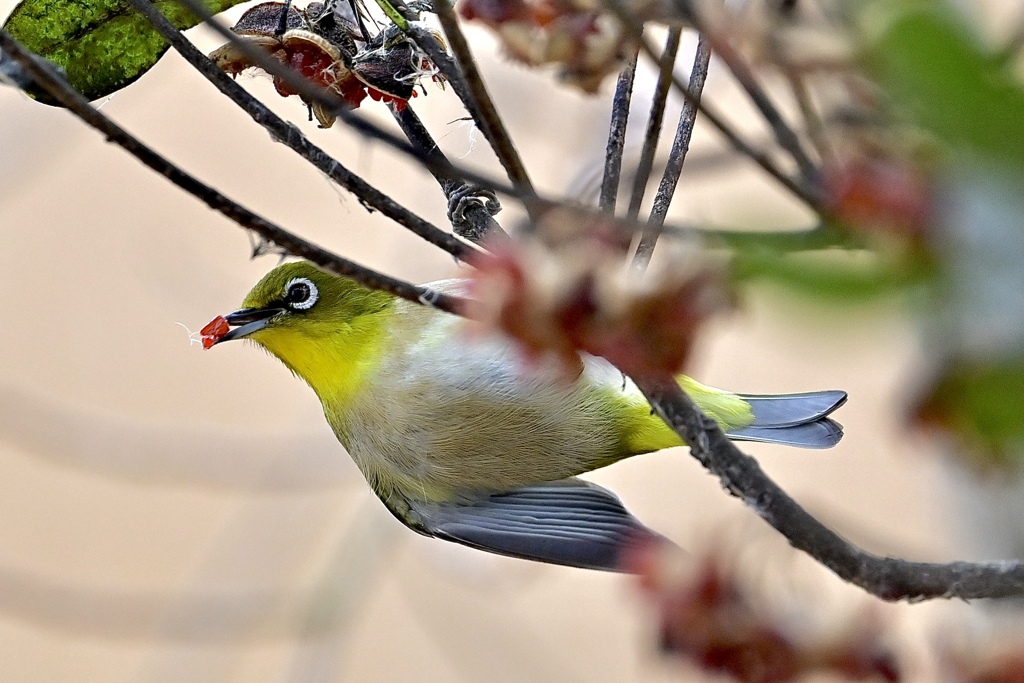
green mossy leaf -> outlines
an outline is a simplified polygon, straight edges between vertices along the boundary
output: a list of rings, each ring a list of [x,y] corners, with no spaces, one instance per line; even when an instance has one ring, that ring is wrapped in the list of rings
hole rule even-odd
[[[90,100],[102,98],[132,83],[152,67],[168,48],[168,44],[142,16],[135,12],[126,0],[23,0],[6,20],[4,27],[10,34],[31,50],[62,68],[72,86]],[[163,0],[153,4],[177,27],[183,30],[196,25],[199,21],[192,13],[173,0]],[[219,13],[237,4],[242,0],[206,0],[206,5],[212,13]],[[38,101],[54,104],[43,92],[30,92]]]

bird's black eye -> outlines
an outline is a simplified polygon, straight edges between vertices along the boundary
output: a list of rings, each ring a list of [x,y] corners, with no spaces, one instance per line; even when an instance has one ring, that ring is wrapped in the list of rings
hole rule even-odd
[[[291,308],[297,310],[306,310],[312,307],[316,302],[318,298],[318,290],[315,284],[310,280],[306,278],[295,278],[288,282],[286,288],[285,303]]]

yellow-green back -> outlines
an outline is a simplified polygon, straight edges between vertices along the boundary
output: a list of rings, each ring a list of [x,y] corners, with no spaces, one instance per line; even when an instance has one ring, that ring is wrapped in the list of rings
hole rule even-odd
[[[649,404],[642,397],[624,406],[622,421],[624,451],[628,456],[683,445],[679,436],[667,426],[661,418],[653,414]],[[708,387],[687,376],[678,376],[677,381],[707,415],[713,418],[725,429],[746,426],[753,422],[754,418],[750,405],[736,394]]]

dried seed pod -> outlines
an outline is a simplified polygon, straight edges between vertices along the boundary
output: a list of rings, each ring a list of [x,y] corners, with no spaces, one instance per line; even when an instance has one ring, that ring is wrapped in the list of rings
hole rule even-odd
[[[356,77],[366,85],[386,95],[403,100],[409,100],[413,95],[413,88],[420,72],[416,50],[397,27],[389,26],[379,33],[352,61],[352,70]]]
[[[311,31],[321,36],[340,49],[342,53],[350,57],[355,56],[363,42],[361,33],[348,5],[344,3],[335,3],[331,7],[319,2],[312,2],[303,11],[307,28]]]
[[[294,29],[286,32],[281,38],[282,45],[290,51],[305,51],[310,52],[321,51],[332,63],[341,60],[341,53],[340,48],[316,33],[303,29]]]
[[[232,29],[235,33],[245,36],[274,36],[281,24],[281,16],[285,9],[284,3],[276,2],[266,2],[252,7],[243,14]],[[284,26],[285,31],[297,28],[301,28],[304,24],[303,16],[299,10],[290,6],[287,10],[287,19]]]
[[[236,76],[246,70],[255,66],[243,52],[233,43],[228,43],[209,54],[210,59],[221,69],[230,75]],[[280,40],[271,36],[254,36],[245,36],[245,40],[273,54],[281,48]]]
[[[247,41],[271,53],[275,53],[282,47],[277,33],[285,7],[284,3],[276,2],[266,2],[255,6],[246,11],[231,30]],[[256,66],[234,43],[227,43],[208,55],[222,70],[233,76]],[[301,13],[293,7],[289,7],[285,26],[286,30],[302,27],[304,22]]]
[[[268,2],[256,6],[245,13],[233,29],[241,37],[262,48],[312,82],[339,95],[349,108],[357,108],[368,95],[375,100],[393,103],[401,109],[415,93],[414,87],[423,75],[430,75],[437,79],[433,66],[396,26],[388,26],[364,46],[355,20],[337,5],[330,6],[320,2],[312,2],[304,9],[297,9],[278,2]],[[210,54],[222,70],[234,76],[256,66],[239,48],[229,43]],[[331,108],[302,98],[322,127],[331,127],[336,117]],[[283,96],[299,94],[283,79],[274,76],[275,89]],[[283,17],[287,30],[278,35]]]

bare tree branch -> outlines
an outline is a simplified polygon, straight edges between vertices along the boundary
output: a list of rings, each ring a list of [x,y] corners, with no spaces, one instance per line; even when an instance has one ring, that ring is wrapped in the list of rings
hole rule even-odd
[[[661,131],[667,99],[673,80],[673,72],[681,37],[681,28],[671,28],[667,37],[665,47],[658,61],[659,67],[659,75],[651,106],[640,159],[634,177],[634,182],[627,214],[630,219],[636,219],[639,215],[640,209],[653,166]]]
[[[628,122],[631,99],[639,52],[634,48],[619,76],[611,108],[611,116],[599,200],[599,209],[614,215],[620,181],[626,130]]]
[[[780,169],[768,154],[751,146],[714,110],[705,104],[697,103],[699,112],[722,134],[733,148],[749,158],[814,211],[820,214],[826,213],[816,189],[807,185],[800,180],[792,178]],[[630,36],[639,46],[641,51],[657,63],[659,58],[655,49],[643,34],[643,25],[623,4],[622,0],[602,0],[602,5],[616,16],[623,25]],[[687,86],[673,76],[673,86],[685,97],[689,99],[689,91]]]
[[[816,165],[804,150],[799,138],[786,121],[758,81],[750,67],[733,48],[727,37],[714,32],[702,21],[700,12],[690,12],[690,18],[694,25],[711,43],[713,51],[720,57],[760,112],[764,120],[768,124],[780,146],[787,151],[796,163],[805,181],[812,184],[817,181],[818,171]]]
[[[429,167],[449,203],[448,215],[454,230],[461,236],[479,244],[486,239],[508,239],[508,235],[492,217],[500,208],[496,198],[489,190],[471,186],[461,179],[435,173]],[[429,132],[410,106],[406,106],[400,110],[392,104],[391,111],[410,143],[431,159],[437,167],[451,166],[447,156],[442,152]]]
[[[694,102],[699,101],[706,79],[710,61],[711,51],[705,36],[700,34],[689,83],[690,92],[698,99],[687,99],[681,112],[676,134],[663,176],[653,203],[647,229],[643,232],[634,257],[634,266],[642,269],[646,267],[652,255],[683,168],[696,120],[697,108]]]
[[[501,117],[498,112],[482,78],[475,59],[462,31],[451,4],[446,0],[434,0],[433,6],[459,68],[454,65],[431,33],[413,25],[410,29],[410,34],[452,83],[453,87],[490,144],[512,183],[526,196],[534,195],[535,191],[524,164]],[[454,71],[455,80],[448,75]]]
[[[470,50],[451,5],[440,0],[436,10],[444,32],[452,45],[459,63],[452,59],[432,33],[412,23],[418,14],[401,0],[377,0],[377,4],[399,29],[412,38],[434,63],[444,77],[449,81],[492,149],[522,198],[527,211],[532,217],[539,207],[534,200],[537,196],[517,150],[481,78]],[[465,195],[468,188],[441,183],[445,195],[451,202],[454,196]],[[427,132],[420,122],[403,122],[399,117],[399,123],[408,134],[410,125],[419,128],[419,135],[411,139],[414,143]],[[493,220],[488,223],[482,219],[469,228],[475,231],[499,227]]]
[[[339,185],[352,193],[368,210],[377,210],[392,220],[463,261],[473,250],[470,246],[410,211],[348,169],[322,149],[309,141],[296,127],[280,118],[227,75],[202,53],[147,0],[130,0],[134,9],[144,16],[181,56],[218,89],[233,101],[255,121],[266,129],[272,137],[297,153]]]
[[[796,548],[805,552],[845,580],[880,598],[891,601],[906,600],[911,602],[937,598],[996,598],[1024,595],[1024,561],[1005,561],[982,563],[956,562],[946,564],[915,562],[871,554],[853,545],[823,525],[808,513],[766,475],[754,459],[742,453],[722,432],[715,421],[705,416],[672,378],[657,380],[634,377],[636,383],[659,416],[685,440],[692,454],[706,469],[719,478],[724,488],[742,501],[785,537]]]
[[[0,48],[9,54],[36,83],[57,101],[85,122],[105,135],[108,140],[120,146],[155,171],[233,221],[293,255],[306,259],[337,275],[351,278],[370,288],[386,291],[402,298],[452,313],[458,313],[463,309],[461,299],[385,275],[338,256],[282,228],[247,209],[184,171],[144,144],[90,105],[86,99],[69,85],[62,75],[47,62],[38,59],[4,30],[0,29]]]

